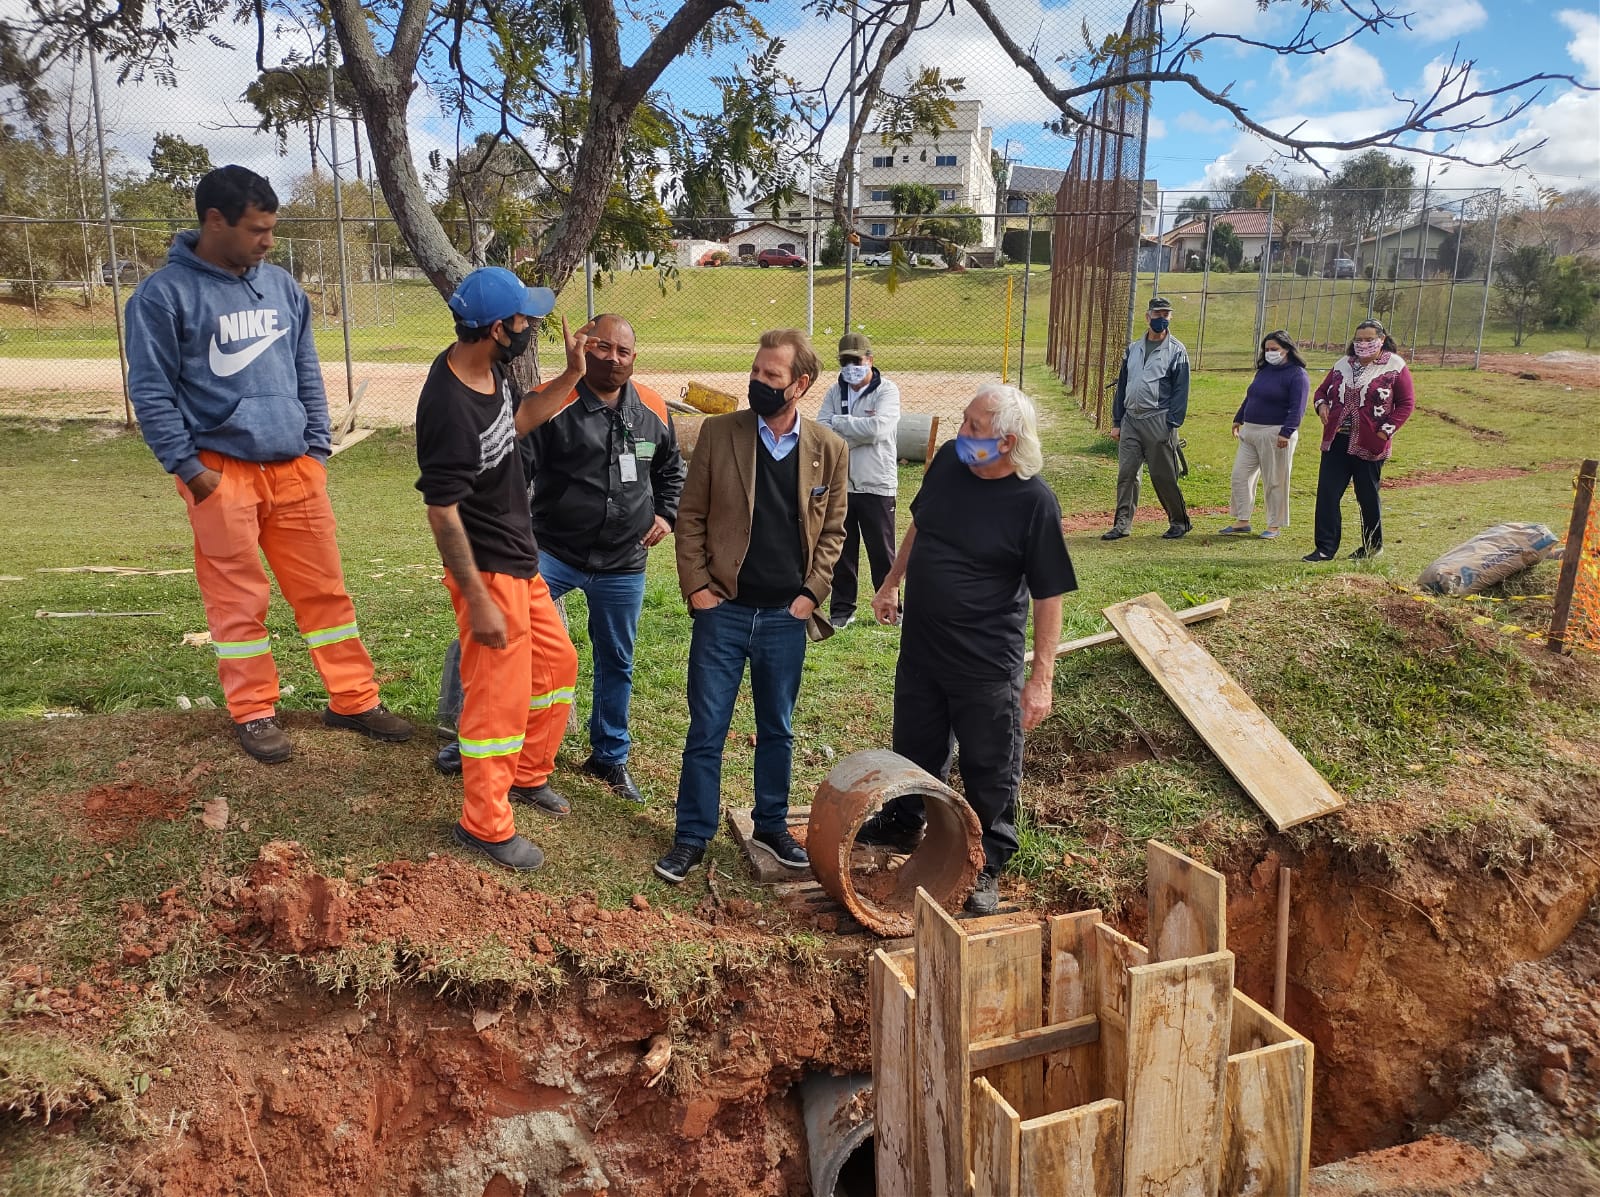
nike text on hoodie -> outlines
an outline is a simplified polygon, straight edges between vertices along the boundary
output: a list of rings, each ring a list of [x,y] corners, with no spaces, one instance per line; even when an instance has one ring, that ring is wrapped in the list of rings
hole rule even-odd
[[[187,482],[205,468],[196,454],[204,448],[247,461],[287,461],[307,454],[325,461],[331,446],[327,402],[315,349],[309,300],[293,278],[281,268],[265,263],[237,276],[196,256],[197,230],[186,230],[175,237],[166,266],[142,281],[127,304],[129,391],[145,439],[164,469]]]

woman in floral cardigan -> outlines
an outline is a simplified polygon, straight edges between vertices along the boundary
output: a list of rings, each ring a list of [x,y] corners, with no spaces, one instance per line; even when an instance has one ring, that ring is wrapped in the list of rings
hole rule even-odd
[[[1362,521],[1362,543],[1350,556],[1355,559],[1373,558],[1381,552],[1383,543],[1379,491],[1381,468],[1390,455],[1393,436],[1414,411],[1413,380],[1405,361],[1397,352],[1394,340],[1377,320],[1364,321],[1356,327],[1345,357],[1336,362],[1312,396],[1315,410],[1324,422],[1314,521],[1314,551],[1302,558],[1310,563],[1333,560],[1341,541],[1341,501],[1353,481]]]

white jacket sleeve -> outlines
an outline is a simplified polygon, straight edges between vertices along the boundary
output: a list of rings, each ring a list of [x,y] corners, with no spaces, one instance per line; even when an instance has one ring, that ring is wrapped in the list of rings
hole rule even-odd
[[[871,415],[835,415],[829,426],[852,447],[869,445],[881,441],[892,441],[895,437],[900,411],[900,399],[897,384],[886,378],[881,378],[879,385],[870,395],[869,405],[873,410]],[[837,402],[837,384],[828,394]]]

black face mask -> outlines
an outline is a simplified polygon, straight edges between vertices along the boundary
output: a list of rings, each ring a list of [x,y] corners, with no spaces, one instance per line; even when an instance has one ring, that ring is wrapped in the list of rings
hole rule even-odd
[[[592,387],[605,391],[618,390],[628,382],[632,373],[632,365],[621,362],[603,360],[589,354],[585,354],[585,378]]]
[[[510,339],[508,344],[498,346],[501,364],[508,364],[526,352],[531,343],[534,329],[531,321],[521,332],[513,332],[507,325],[506,332]]]
[[[788,401],[785,391],[753,378],[749,381],[748,396],[750,407],[758,416],[769,417],[781,411]]]

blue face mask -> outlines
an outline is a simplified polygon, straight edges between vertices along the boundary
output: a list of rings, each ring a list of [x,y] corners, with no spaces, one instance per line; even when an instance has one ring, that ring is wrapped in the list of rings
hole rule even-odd
[[[958,459],[964,464],[970,466],[988,465],[998,461],[1002,454],[999,447],[1000,438],[981,438],[958,434],[955,442]]]
[[[1162,333],[1167,331],[1170,324],[1170,319],[1163,317],[1154,317],[1149,320],[1149,326],[1152,331],[1158,333]]]

